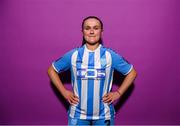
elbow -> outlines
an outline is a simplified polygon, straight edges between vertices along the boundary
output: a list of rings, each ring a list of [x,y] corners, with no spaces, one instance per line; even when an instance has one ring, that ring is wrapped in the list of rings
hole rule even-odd
[[[137,76],[137,72],[133,67],[133,72],[132,70],[134,78],[138,77]]]
[[[47,73],[50,77],[50,73],[51,74],[53,70],[52,66],[50,66],[47,71]]]

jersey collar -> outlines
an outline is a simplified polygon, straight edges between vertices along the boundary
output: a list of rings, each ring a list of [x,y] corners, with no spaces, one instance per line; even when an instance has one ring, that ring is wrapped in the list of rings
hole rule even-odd
[[[100,43],[99,46],[94,50],[89,50],[86,45],[85,43],[84,46],[84,47],[86,51],[91,52],[95,52],[99,49],[100,49],[102,45]]]

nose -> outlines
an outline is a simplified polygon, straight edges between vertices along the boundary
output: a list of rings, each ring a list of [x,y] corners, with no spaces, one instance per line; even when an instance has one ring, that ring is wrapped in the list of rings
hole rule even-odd
[[[94,34],[94,30],[92,28],[90,31],[90,34]]]

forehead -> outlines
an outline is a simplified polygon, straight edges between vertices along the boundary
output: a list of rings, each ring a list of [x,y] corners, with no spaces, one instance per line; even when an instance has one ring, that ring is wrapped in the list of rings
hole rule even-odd
[[[87,19],[84,23],[84,26],[101,26],[100,21],[94,18],[89,18],[91,19]]]

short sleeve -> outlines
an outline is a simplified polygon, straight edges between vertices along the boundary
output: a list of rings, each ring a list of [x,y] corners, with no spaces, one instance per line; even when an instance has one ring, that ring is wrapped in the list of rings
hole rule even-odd
[[[76,49],[74,49],[70,51],[65,54],[65,55],[54,61],[53,61],[52,65],[55,71],[58,73],[65,71],[69,69],[71,65],[71,57],[73,53],[75,50]]]
[[[112,67],[116,70],[123,74],[124,75],[126,75],[132,70],[133,66],[132,64],[131,64],[123,58],[123,57],[112,50],[110,50],[110,51],[112,58]]]

